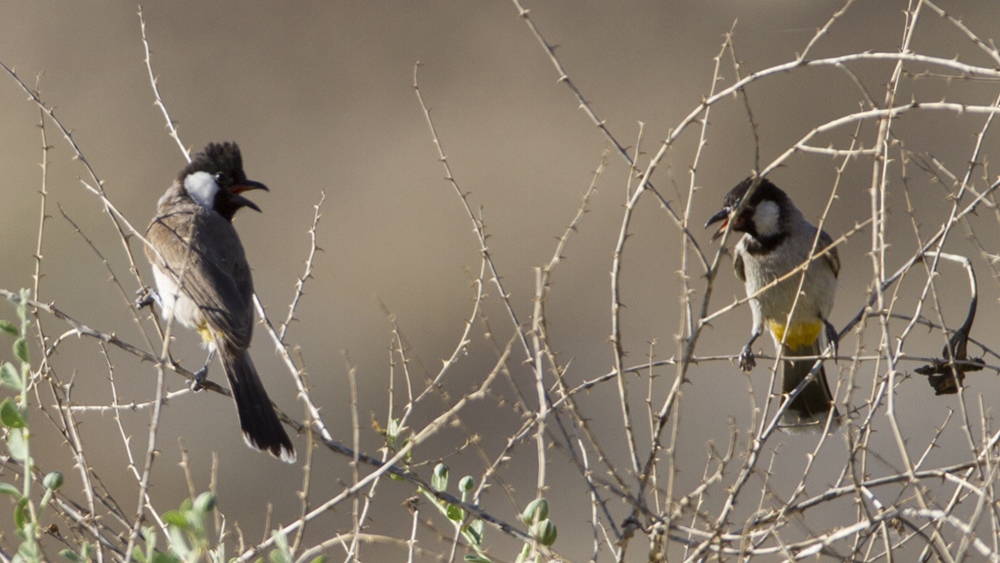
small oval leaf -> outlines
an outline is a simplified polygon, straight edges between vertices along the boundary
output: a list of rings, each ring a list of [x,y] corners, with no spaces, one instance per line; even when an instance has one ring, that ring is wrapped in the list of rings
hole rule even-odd
[[[446,516],[451,520],[455,522],[461,522],[464,518],[464,510],[457,506],[449,503],[446,507]]]
[[[0,405],[0,423],[9,428],[23,428],[26,426],[26,422],[15,404],[8,396]]]
[[[187,527],[187,520],[181,512],[177,511],[169,511],[162,514],[161,518],[166,524],[184,529]]]
[[[25,526],[28,521],[28,517],[24,509],[24,503],[19,502],[15,505],[14,512],[14,521],[15,527],[19,530],[23,532]]]
[[[22,337],[15,339],[13,347],[13,351],[14,355],[24,363],[28,363],[29,361],[28,345],[26,339]]]
[[[85,561],[76,552],[71,549],[64,549],[59,552],[60,556],[74,563],[79,563]]]
[[[22,383],[16,369],[11,363],[7,362],[0,366],[0,385],[10,388],[16,392],[20,393],[23,389]]]
[[[5,494],[19,498],[21,495],[21,491],[13,485],[4,482],[0,482],[0,494]]]
[[[28,456],[28,449],[26,441],[20,429],[12,429],[8,434],[7,444],[9,452],[14,459],[23,462],[27,460]]]
[[[484,528],[484,521],[480,519],[476,519],[469,524],[466,528],[467,532],[471,535],[474,540],[474,545],[482,547]]]
[[[0,319],[0,330],[12,336],[18,336],[19,332],[18,328],[12,323],[4,319]]]

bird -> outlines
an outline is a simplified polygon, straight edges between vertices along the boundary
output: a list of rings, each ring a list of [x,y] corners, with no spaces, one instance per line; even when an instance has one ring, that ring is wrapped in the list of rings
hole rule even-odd
[[[791,394],[811,372],[821,351],[820,336],[823,331],[837,358],[838,333],[828,319],[833,306],[840,266],[837,250],[830,236],[806,220],[787,194],[768,179],[750,176],[732,188],[724,198],[723,208],[706,222],[705,228],[717,223],[722,223],[712,238],[716,240],[728,229],[743,234],[734,251],[734,273],[745,284],[753,319],[751,337],[740,353],[739,364],[743,372],[750,372],[756,364],[751,346],[767,328],[777,346],[782,348],[782,392]],[[839,428],[841,419],[832,397],[824,369],[821,363],[816,375],[789,404],[779,424],[783,431],[794,433],[823,431],[829,418],[831,430]],[[768,288],[764,288],[798,268],[804,269]],[[748,201],[737,214],[742,201],[754,185]]]
[[[268,190],[265,184],[247,179],[237,143],[208,143],[179,174],[158,202],[156,214],[145,232],[145,254],[152,267],[156,290],[142,289],[135,305],[140,309],[155,302],[160,306],[162,319],[173,319],[186,327],[197,331],[208,351],[206,363],[195,374],[191,389],[198,391],[202,386],[214,356],[219,355],[235,401],[244,440],[252,448],[267,452],[290,464],[296,460],[295,448],[277,416],[249,353],[254,323],[252,274],[242,244],[232,221],[236,212],[245,207],[261,212],[260,208],[241,194],[250,190]]]

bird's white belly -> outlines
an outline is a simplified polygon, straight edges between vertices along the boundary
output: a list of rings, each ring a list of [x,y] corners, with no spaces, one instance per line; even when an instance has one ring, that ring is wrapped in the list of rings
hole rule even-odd
[[[172,276],[164,272],[157,266],[152,268],[161,304],[161,315],[164,320],[169,320],[171,317],[186,327],[197,330],[203,323],[201,313],[195,302],[182,293],[178,285],[174,280]]]

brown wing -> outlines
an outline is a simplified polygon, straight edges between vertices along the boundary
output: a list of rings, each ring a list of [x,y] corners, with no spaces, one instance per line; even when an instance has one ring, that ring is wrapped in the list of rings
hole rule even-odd
[[[253,292],[252,278],[242,245],[232,224],[221,216],[194,203],[175,207],[173,212],[156,217],[149,226],[146,237],[158,253],[147,247],[146,254],[150,261],[177,279],[181,278],[181,291],[197,305],[209,326],[231,344],[243,349],[248,347],[252,336],[253,320],[252,298]],[[193,241],[189,252],[187,240]]]

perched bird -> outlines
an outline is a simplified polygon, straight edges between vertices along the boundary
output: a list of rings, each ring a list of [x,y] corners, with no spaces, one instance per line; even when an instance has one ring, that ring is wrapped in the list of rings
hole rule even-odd
[[[752,336],[740,354],[740,367],[748,373],[755,365],[752,345],[765,328],[769,330],[777,346],[782,346],[782,389],[785,394],[791,393],[810,373],[821,351],[819,337],[823,331],[837,354],[837,332],[827,320],[833,305],[840,264],[836,247],[819,256],[832,242],[831,237],[807,221],[785,192],[765,178],[757,180],[750,176],[725,195],[723,209],[707,220],[706,227],[722,222],[712,240],[721,236],[727,228],[743,234],[734,251],[734,268],[737,278],[744,282],[753,317]],[[789,405],[780,422],[785,431],[822,431],[832,410],[831,428],[839,427],[841,420],[833,401],[824,370],[821,364],[818,373]],[[734,215],[748,191],[755,182],[759,182],[742,211]],[[761,289],[802,266],[806,268],[760,293]],[[795,359],[810,355],[813,359]]]
[[[163,319],[172,318],[184,326],[197,330],[209,352],[205,365],[195,374],[194,389],[200,389],[215,353],[219,355],[235,401],[244,438],[249,446],[267,452],[289,463],[296,461],[295,449],[277,416],[248,352],[254,323],[252,274],[242,244],[231,221],[238,210],[246,206],[260,212],[259,207],[242,195],[246,190],[267,189],[266,185],[246,179],[239,147],[234,143],[211,143],[191,161],[159,200],[157,211],[147,230],[145,254],[151,264],[158,292],[146,291],[136,304],[140,308],[155,301],[160,305]]]

